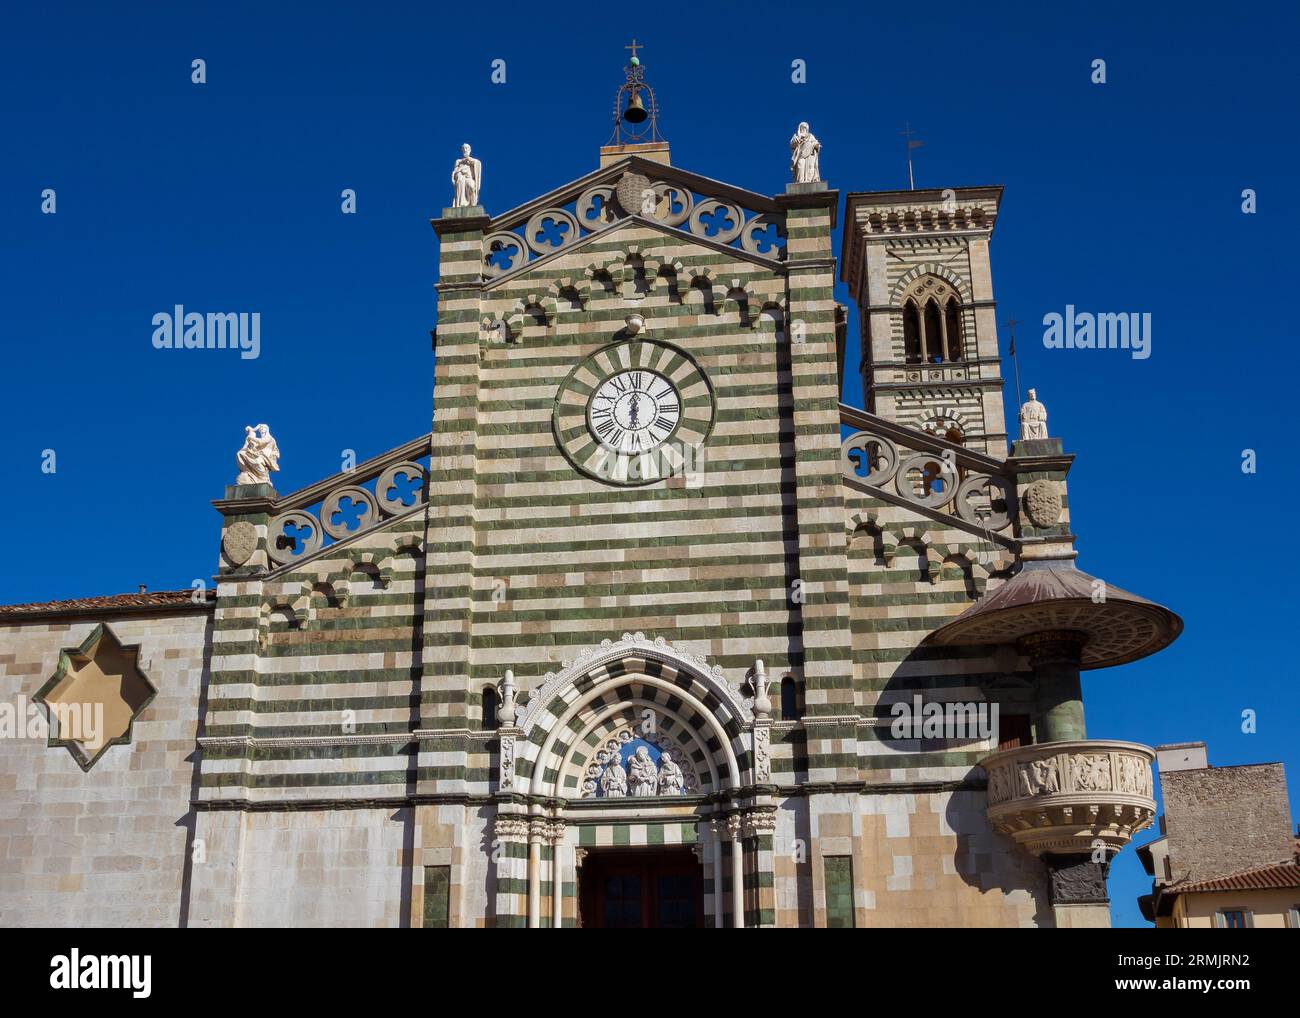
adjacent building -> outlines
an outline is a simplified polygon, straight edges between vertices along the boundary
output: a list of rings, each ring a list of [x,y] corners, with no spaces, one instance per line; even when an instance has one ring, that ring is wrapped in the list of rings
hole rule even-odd
[[[1163,745],[1155,751],[1165,811],[1160,819],[1160,836],[1136,850],[1147,873],[1153,877],[1152,892],[1138,900],[1143,916],[1160,928],[1300,927],[1300,849],[1291,814],[1283,765],[1279,763],[1211,767],[1204,742]]]

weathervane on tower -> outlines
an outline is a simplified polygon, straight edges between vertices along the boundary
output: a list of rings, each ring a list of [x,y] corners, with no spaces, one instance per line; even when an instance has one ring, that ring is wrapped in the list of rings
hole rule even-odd
[[[636,51],[643,46],[634,37],[630,44],[624,47],[632,52],[625,70],[625,81],[619,88],[616,95],[613,114],[614,130],[608,144],[613,146],[663,141],[657,130],[658,106],[654,91],[645,81],[644,69]],[[648,98],[648,105],[642,96],[643,92]]]

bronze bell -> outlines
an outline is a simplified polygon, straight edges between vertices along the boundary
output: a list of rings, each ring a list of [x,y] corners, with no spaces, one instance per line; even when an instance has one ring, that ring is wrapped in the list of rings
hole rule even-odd
[[[630,123],[637,124],[644,122],[647,118],[648,114],[642,102],[639,90],[632,92],[631,96],[623,113],[623,119]]]

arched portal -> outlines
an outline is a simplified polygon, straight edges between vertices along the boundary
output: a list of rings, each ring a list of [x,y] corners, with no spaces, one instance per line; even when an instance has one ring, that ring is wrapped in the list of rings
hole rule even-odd
[[[500,876],[517,886],[527,880],[527,925],[541,926],[543,885],[547,883],[551,926],[565,916],[565,884],[577,891],[581,863],[592,851],[600,855],[599,873],[608,874],[611,857],[635,859],[640,867],[658,851],[679,871],[685,854],[692,850],[709,887],[717,889],[706,904],[716,926],[725,926],[722,889],[729,874],[732,888],[743,888],[742,826],[737,815],[740,791],[769,773],[767,738],[755,739],[753,704],[708,661],[638,632],[585,651],[559,673],[549,674],[530,694],[514,725],[502,727],[499,786],[505,798],[498,810],[497,830],[528,841],[527,854],[507,858]],[[646,784],[646,760],[653,774],[670,757],[681,773],[677,780]],[[632,782],[601,784],[601,775],[612,763],[616,768],[628,763]],[[733,925],[744,925],[744,894],[732,894]],[[722,843],[729,833],[732,844],[730,871],[724,875]],[[624,746],[642,757],[641,770],[634,772]],[[577,914],[577,894],[567,915]]]

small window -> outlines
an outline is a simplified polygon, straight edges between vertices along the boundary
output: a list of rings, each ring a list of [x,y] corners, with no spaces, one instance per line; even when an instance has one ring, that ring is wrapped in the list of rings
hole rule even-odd
[[[488,686],[483,689],[481,698],[482,708],[480,727],[484,730],[496,730],[498,726],[497,711],[499,703],[498,693],[494,686]]]
[[[1225,909],[1216,913],[1215,924],[1217,928],[1248,928],[1253,927],[1253,913],[1245,909]]]
[[[945,360],[946,352],[942,348],[943,327],[941,323],[942,319],[942,313],[937,302],[931,300],[926,302],[923,321],[924,331],[924,340],[929,361],[937,363]]]
[[[959,361],[963,359],[964,351],[961,333],[962,326],[960,308],[955,299],[949,299],[944,310],[947,341],[948,345],[947,356],[949,361]]]
[[[798,690],[796,682],[792,677],[787,676],[781,680],[780,689],[780,716],[783,721],[795,720],[799,716],[798,699]]]
[[[919,310],[916,304],[909,300],[905,305],[903,311],[904,341],[905,359],[906,363],[921,363],[923,358],[920,317]]]
[[[1000,714],[998,721],[999,749],[1005,749],[1018,748],[1032,744],[1032,730],[1029,716],[1025,714]]]

